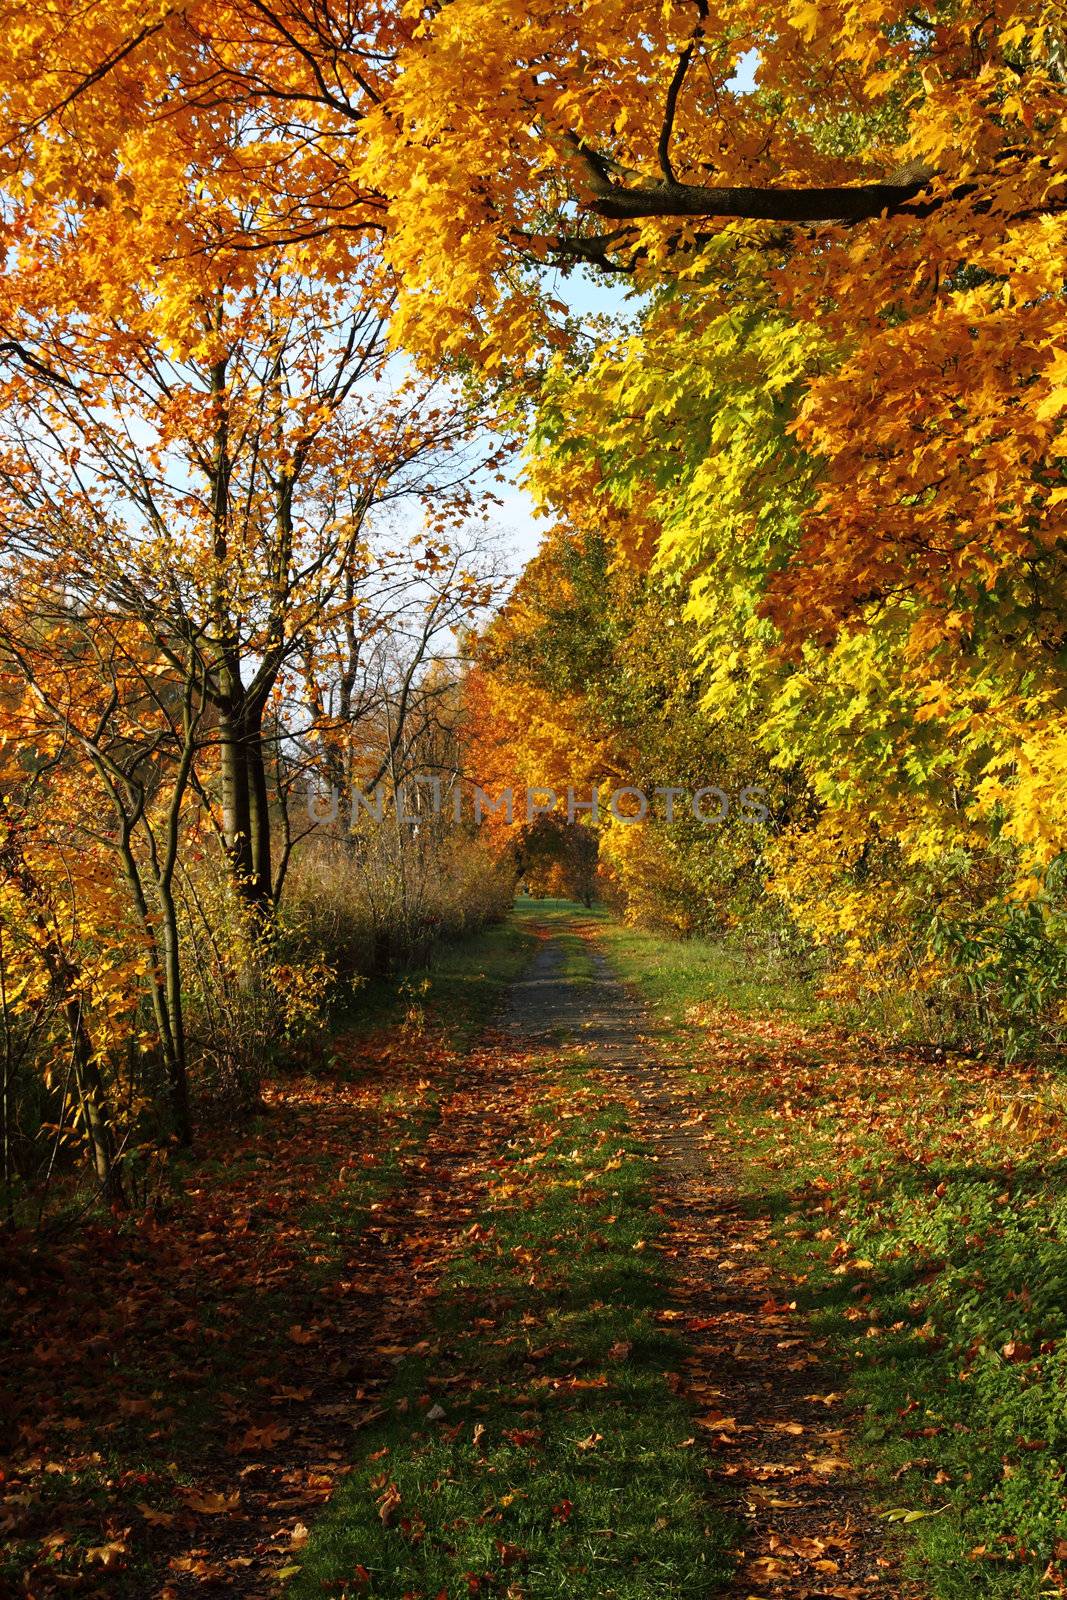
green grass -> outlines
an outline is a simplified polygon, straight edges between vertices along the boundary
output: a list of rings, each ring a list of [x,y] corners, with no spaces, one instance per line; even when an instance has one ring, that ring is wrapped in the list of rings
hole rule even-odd
[[[826,1140],[815,1140],[790,1173],[798,1187],[836,1173],[832,1236],[848,1243],[849,1258],[835,1268],[817,1239],[830,1217],[782,1197],[779,1262],[805,1280],[797,1298],[848,1359],[862,1445],[882,1480],[886,1507],[926,1513],[914,1529],[909,1565],[935,1595],[951,1600],[980,1595],[1015,1600],[1062,1592],[1042,1574],[1067,1534],[1067,1351],[1062,1338],[1067,1315],[1067,1164],[1062,1160],[977,1159],[961,1149],[959,1162],[927,1157],[917,1148],[907,1160],[873,1129],[842,1165]],[[753,1102],[746,1117],[751,1157],[771,1157],[774,1107]],[[944,1099],[936,1114],[951,1119],[954,1107]]]
[[[668,1025],[681,1026],[689,1007],[703,1002],[725,1004],[743,1015],[755,1017],[783,1016],[802,1023],[820,1020],[822,1013],[811,983],[790,973],[779,959],[755,955],[728,944],[700,938],[677,940],[622,925],[602,911],[594,912],[598,941],[623,977],[634,983]]]
[[[862,1453],[879,1475],[885,1509],[920,1514],[911,1533],[908,1565],[933,1595],[949,1600],[978,1596],[1017,1600],[1062,1592],[1041,1576],[1067,1533],[1067,1352],[1062,1337],[1067,1314],[1067,1162],[961,1162],[957,1165],[905,1159],[875,1132],[859,1139],[844,1164],[828,1136],[790,1154],[788,1189],[772,1199],[780,1244],[775,1265],[802,1282],[795,1296],[818,1332],[830,1335],[849,1370]],[[768,1176],[778,1165],[773,1142],[777,1108],[769,1099],[753,1098],[740,1117],[752,1199],[765,1206]],[[833,1209],[808,1189],[833,1177]],[[844,1262],[830,1259],[831,1242],[847,1243]]]
[[[784,986],[759,969],[738,973],[732,955],[696,941],[682,945],[605,923],[598,938],[622,977],[634,982],[654,1005],[681,1057],[708,1056],[699,1031],[683,1023],[687,1006],[708,999],[754,1019],[779,1018],[784,1025],[770,1057],[767,1037],[748,1057],[726,1050],[698,1071],[707,1107],[728,1132],[738,1159],[739,1182],[752,1213],[772,1218],[776,1240],[772,1258],[816,1336],[827,1337],[846,1379],[859,1455],[876,1474],[883,1511],[915,1516],[902,1530],[906,1568],[936,1600],[1030,1600],[1063,1593],[1067,1534],[1067,1151],[1049,1140],[1031,1143],[975,1121],[988,1085],[973,1063],[914,1063],[861,1043],[837,1065],[815,1039],[791,1028],[820,1019],[802,984]],[[1038,1097],[1042,1079],[992,1080],[1027,1104]],[[744,1040],[743,1020],[729,1035]]]
[[[595,978],[595,969],[587,942],[578,935],[571,933],[564,933],[557,937],[556,944],[563,957],[560,969],[561,976],[569,983],[580,986],[589,985]]]
[[[438,944],[425,964],[411,966],[391,975],[371,979],[358,988],[337,1022],[338,1028],[357,1031],[398,1027],[413,1007],[423,1010],[427,1021],[440,1030],[452,1048],[465,1049],[492,1018],[512,978],[516,976],[534,947],[534,935],[527,919],[514,915],[467,937]]]
[[[729,1528],[706,1504],[703,1471],[689,1438],[690,1418],[668,1383],[682,1352],[653,1316],[665,1302],[655,1254],[647,1161],[626,1130],[624,1111],[589,1089],[582,1069],[548,1064],[544,1090],[556,1090],[513,1157],[506,1184],[518,1192],[493,1205],[441,1288],[428,1349],[403,1361],[382,1422],[363,1439],[362,1457],[313,1532],[287,1596],[298,1600],[329,1594],[367,1594],[385,1600],[503,1594],[528,1600],[644,1600],[709,1592],[727,1575]],[[435,1422],[427,1415],[435,1403],[446,1413]]]

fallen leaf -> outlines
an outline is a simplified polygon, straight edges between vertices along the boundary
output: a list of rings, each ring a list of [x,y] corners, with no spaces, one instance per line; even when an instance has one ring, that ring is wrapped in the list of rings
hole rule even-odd
[[[160,1511],[144,1503],[136,1502],[136,1507],[147,1523],[168,1526],[175,1522],[176,1518],[174,1513]]]
[[[261,1427],[250,1427],[243,1436],[237,1448],[241,1453],[252,1452],[272,1448],[278,1443],[290,1437],[292,1429],[284,1425],[269,1424]]]
[[[178,1492],[188,1509],[196,1513],[212,1515],[233,1512],[240,1506],[240,1491],[234,1491],[230,1494],[205,1492],[194,1488],[179,1488]]]
[[[378,1515],[383,1525],[388,1527],[394,1519],[396,1513],[402,1502],[402,1498],[395,1483],[390,1482],[387,1486],[377,1502]]]
[[[114,1540],[98,1546],[91,1546],[85,1550],[85,1558],[87,1563],[99,1564],[108,1570],[125,1565],[125,1558],[128,1552],[125,1544],[119,1540]]]

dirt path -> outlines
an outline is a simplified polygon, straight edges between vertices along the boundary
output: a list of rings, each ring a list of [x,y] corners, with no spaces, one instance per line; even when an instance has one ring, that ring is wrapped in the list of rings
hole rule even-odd
[[[593,980],[567,979],[560,944],[550,938],[513,994],[507,1026],[528,1041],[567,1034],[589,1046],[606,1088],[629,1103],[637,1130],[657,1161],[658,1201],[668,1225],[665,1266],[675,1306],[664,1314],[689,1341],[691,1351],[682,1382],[708,1453],[708,1475],[717,1499],[734,1512],[745,1531],[736,1579],[726,1594],[747,1599],[899,1600],[907,1593],[880,1524],[867,1507],[869,1486],[849,1463],[847,1429],[841,1425],[841,1401],[821,1343],[798,1320],[759,1258],[770,1224],[741,1203],[727,1139],[709,1127],[685,1073],[671,1070],[650,1016],[613,973],[595,943],[595,925],[575,922],[593,965]]]
[[[434,1360],[434,1312],[440,1284],[487,1206],[511,1145],[537,1123],[543,1084],[528,1062],[581,1046],[587,1077],[628,1108],[634,1129],[655,1161],[669,1306],[659,1314],[689,1345],[678,1386],[692,1408],[692,1438],[705,1450],[710,1499],[734,1512],[743,1531],[737,1577],[727,1592],[737,1600],[900,1600],[904,1592],[884,1547],[881,1524],[866,1511],[866,1485],[849,1468],[838,1397],[818,1343],[792,1314],[759,1259],[768,1224],[742,1208],[735,1193],[729,1149],[705,1119],[686,1073],[670,1068],[667,1044],[595,947],[595,926],[578,920],[545,929],[493,1032],[459,1059],[420,1063],[413,1048],[377,1066],[381,1079],[289,1082],[274,1113],[286,1140],[267,1130],[246,1141],[223,1184],[193,1184],[173,1225],[151,1224],[127,1237],[99,1231],[78,1245],[65,1269],[86,1291],[53,1341],[39,1339],[38,1308],[48,1290],[28,1278],[13,1365],[24,1374],[22,1446],[0,1494],[5,1533],[37,1550],[19,1594],[40,1600],[63,1593],[182,1600],[209,1587],[244,1600],[268,1600],[299,1563],[304,1540],[359,1452],[360,1430],[398,1406],[389,1396],[397,1362],[422,1350]],[[223,1390],[196,1426],[162,1435],[177,1467],[125,1468],[131,1450],[116,1440],[115,1409],[166,1429],[220,1372],[231,1373],[238,1397]],[[386,1160],[391,1145],[395,1168],[371,1205],[322,1235],[303,1214],[354,1162]],[[156,1331],[142,1397],[116,1388],[94,1353],[104,1349],[128,1362],[140,1347],[148,1315]],[[575,974],[574,933],[582,934],[592,974]],[[387,1108],[403,1090],[415,1121]],[[74,1333],[82,1335],[83,1360],[72,1358]]]

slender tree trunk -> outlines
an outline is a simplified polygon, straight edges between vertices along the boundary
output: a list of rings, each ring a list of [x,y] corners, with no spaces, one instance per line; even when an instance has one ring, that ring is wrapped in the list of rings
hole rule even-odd
[[[0,930],[0,1009],[4,1033],[2,1101],[3,1171],[5,1217],[8,1227],[13,1229],[15,1224],[14,1195],[14,1180],[11,1127],[14,1063],[11,1032],[11,1019],[8,1005],[6,952]]]
[[[172,1054],[168,1073],[172,1107],[179,1139],[187,1146],[192,1141],[192,1123],[189,1098],[178,914],[173,889],[173,881],[181,844],[181,811],[195,757],[200,713],[203,707],[195,658],[186,673],[182,721],[183,737],[182,752],[169,805],[161,861],[152,836],[152,862],[155,875],[155,887],[162,920],[162,966]]]
[[[189,1101],[178,927],[176,910],[170,885],[159,885],[159,897],[162,916],[161,954],[168,1023],[167,1058],[166,1062],[170,1100],[178,1139],[187,1147],[192,1140],[192,1126]]]
[[[252,829],[249,775],[241,719],[228,706],[219,708],[219,725],[222,795],[223,831],[230,860],[242,897],[247,899],[254,876],[254,864],[252,852]]]
[[[163,937],[161,947],[150,913],[139,866],[131,844],[129,818],[120,814],[119,850],[128,887],[147,943],[151,963],[150,992],[157,1034],[162,1051],[170,1104],[177,1135],[183,1146],[192,1142],[182,1022],[180,973],[177,969],[178,948],[176,914],[169,881],[156,876],[155,888],[162,915]]]
[[[62,1007],[71,1043],[75,1079],[81,1104],[92,1164],[106,1203],[125,1207],[125,1197],[117,1163],[106,1093],[79,999],[71,993],[73,974],[64,958],[61,967],[56,973],[56,979],[67,992]]]
[[[244,720],[244,746],[249,802],[252,881],[250,898],[259,912],[265,912],[270,908],[273,882],[270,805],[263,737],[263,715],[260,707],[248,707]]]

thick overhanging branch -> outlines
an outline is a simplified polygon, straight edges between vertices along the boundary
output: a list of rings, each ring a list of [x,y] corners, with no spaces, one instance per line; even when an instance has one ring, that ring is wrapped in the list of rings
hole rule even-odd
[[[904,183],[883,182],[859,186],[809,187],[744,186],[718,187],[666,182],[634,189],[611,185],[608,190],[595,193],[587,208],[609,220],[633,220],[656,217],[692,217],[775,221],[800,224],[822,222],[855,222],[894,212],[917,198],[927,186],[928,178]]]
[[[591,194],[584,207],[595,214],[614,221],[630,221],[654,217],[692,217],[761,220],[791,223],[854,222],[892,212],[915,200],[929,185],[934,170],[914,161],[879,182],[854,186],[708,186],[679,181],[671,175],[659,180],[619,181],[617,164],[570,132],[564,141],[581,162],[584,182]]]

